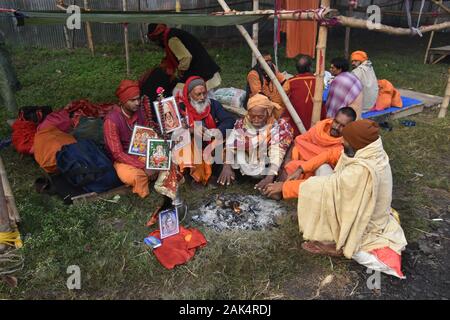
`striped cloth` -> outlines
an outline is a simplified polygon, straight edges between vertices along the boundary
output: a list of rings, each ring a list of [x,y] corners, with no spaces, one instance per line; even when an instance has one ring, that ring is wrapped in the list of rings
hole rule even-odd
[[[342,72],[333,80],[330,86],[329,93],[326,103],[327,117],[334,118],[337,113],[339,109],[350,105],[359,95],[362,91],[362,85],[360,81],[356,76],[349,72]]]

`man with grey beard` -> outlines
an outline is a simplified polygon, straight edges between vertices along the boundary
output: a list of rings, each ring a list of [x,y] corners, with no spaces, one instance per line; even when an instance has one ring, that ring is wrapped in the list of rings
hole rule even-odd
[[[205,82],[201,77],[193,76],[187,79],[184,87],[182,101],[179,105],[181,113],[185,116],[188,126],[192,135],[194,132],[194,122],[201,122],[203,137],[207,140],[220,133],[223,138],[221,142],[225,141],[227,129],[232,129],[236,120],[234,116],[223,108],[223,106],[217,101],[208,97],[208,93]],[[207,184],[212,174],[212,166],[202,159],[202,163],[198,164],[193,161],[189,163],[180,163],[180,169],[183,173],[184,168],[190,168],[190,175],[196,183]],[[201,150],[203,150],[210,142],[204,142]]]

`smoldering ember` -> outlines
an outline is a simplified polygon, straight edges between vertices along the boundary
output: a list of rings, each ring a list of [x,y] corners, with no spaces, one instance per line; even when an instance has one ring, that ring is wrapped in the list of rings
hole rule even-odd
[[[254,195],[228,194],[223,195],[218,195],[213,199],[208,201],[198,209],[190,212],[193,221],[201,223],[210,227],[217,231],[230,230],[264,230],[276,226],[276,217],[286,213],[286,209],[278,202]]]

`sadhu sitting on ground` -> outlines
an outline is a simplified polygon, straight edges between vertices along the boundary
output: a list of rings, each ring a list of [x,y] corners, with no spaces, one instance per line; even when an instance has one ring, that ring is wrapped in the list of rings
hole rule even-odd
[[[138,82],[129,80],[123,80],[115,92],[120,102],[120,106],[116,107],[106,116],[104,124],[104,136],[106,147],[113,161],[118,176],[123,183],[132,187],[134,192],[144,199],[149,193],[149,180],[156,180],[155,185],[155,191],[166,196],[165,203],[169,203],[169,199],[175,200],[179,183],[182,177],[176,169],[176,166],[172,166],[171,170],[166,171],[150,170],[146,169],[145,158],[140,156],[128,154],[129,147],[132,137],[133,130],[135,125],[143,126],[154,129],[153,138],[158,138],[157,126],[151,119],[151,111],[148,100],[144,97],[142,104]]]
[[[183,98],[181,103],[179,104],[181,113],[184,115],[188,122],[188,126],[192,136],[191,141],[190,150],[183,149],[179,156],[183,159],[179,163],[182,173],[185,168],[189,168],[191,176],[196,183],[207,184],[212,174],[212,165],[208,163],[202,158],[199,163],[195,163],[195,152],[202,152],[210,142],[204,141],[199,149],[194,151],[196,139],[193,137],[194,129],[194,123],[201,124],[202,133],[203,137],[209,140],[214,137],[220,139],[216,139],[215,144],[222,143],[225,139],[227,129],[232,129],[236,119],[232,114],[225,110],[221,104],[217,101],[208,97],[208,93],[205,82],[201,77],[194,76],[187,79],[183,92]],[[187,153],[190,156],[186,157]]]
[[[399,277],[403,277],[400,267],[401,263],[401,252],[405,247],[407,243],[402,229],[391,206],[393,182],[389,158],[384,149],[377,124],[370,120],[359,120],[349,124],[342,130],[344,150],[332,174],[328,176],[320,176],[312,177],[300,184],[298,203],[298,218],[300,230],[303,234],[303,238],[308,241],[302,244],[302,248],[314,254],[342,255],[374,269],[388,273]]]
[[[298,197],[298,187],[301,182],[314,175],[323,175],[332,172],[333,161],[328,159],[338,159],[343,149],[342,140],[342,131],[345,126],[356,119],[356,113],[351,107],[346,107],[339,110],[334,119],[326,119],[319,122],[304,134],[296,137],[295,142],[291,150],[286,159],[283,172],[278,182],[270,184],[262,192],[267,196],[274,199],[286,199]]]
[[[256,189],[261,190],[267,185],[275,180],[278,174],[284,159],[293,139],[293,129],[285,119],[281,118],[277,120],[274,116],[275,110],[280,110],[281,107],[262,94],[257,94],[249,99],[247,107],[247,115],[242,119],[237,120],[234,127],[226,142],[226,161],[217,182],[222,185],[230,185],[235,179],[235,174],[234,169],[239,169],[241,174],[249,176],[260,180],[255,186]]]

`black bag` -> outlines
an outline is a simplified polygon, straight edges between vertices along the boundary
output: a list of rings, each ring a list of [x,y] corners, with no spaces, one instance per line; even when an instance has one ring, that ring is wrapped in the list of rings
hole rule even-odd
[[[52,108],[49,106],[24,106],[19,109],[18,118],[19,119],[23,120],[30,121],[36,124],[40,124],[45,118],[46,116],[52,112]]]

